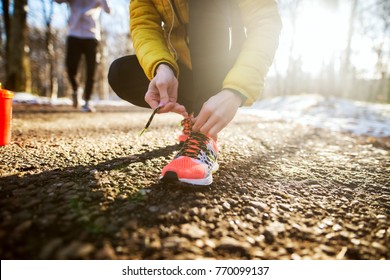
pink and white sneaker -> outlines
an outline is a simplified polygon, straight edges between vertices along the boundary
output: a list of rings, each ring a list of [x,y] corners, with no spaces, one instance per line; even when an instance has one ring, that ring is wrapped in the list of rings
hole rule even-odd
[[[218,155],[218,150],[216,142],[211,138],[203,134],[195,132],[191,132],[185,141],[182,148],[176,155],[172,161],[163,168],[160,179],[165,182],[173,182],[178,181],[197,186],[207,186],[212,184],[213,180],[212,174],[218,170],[219,166],[217,161]]]

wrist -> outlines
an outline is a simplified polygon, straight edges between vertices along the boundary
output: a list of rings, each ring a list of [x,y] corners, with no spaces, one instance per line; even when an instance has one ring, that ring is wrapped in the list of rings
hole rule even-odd
[[[239,97],[240,102],[240,106],[244,106],[243,105],[245,102],[247,98],[247,97],[240,92],[234,89],[228,88],[224,89],[227,90],[233,93],[234,93],[234,94],[238,99]]]
[[[156,73],[154,74],[156,74],[161,71],[166,71],[171,72],[176,78],[176,74],[174,68],[170,65],[166,63],[160,63],[157,67],[156,69]]]

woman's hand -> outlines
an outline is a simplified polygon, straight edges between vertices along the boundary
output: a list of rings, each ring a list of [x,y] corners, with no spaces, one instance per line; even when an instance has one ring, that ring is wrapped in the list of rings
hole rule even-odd
[[[161,113],[171,112],[175,112],[182,115],[186,117],[188,115],[184,106],[177,103],[178,89],[178,81],[174,74],[172,70],[169,66],[164,64],[160,64],[157,68],[155,77],[151,81],[149,84],[148,90],[145,95],[145,100],[153,110],[159,106],[161,107],[158,112]]]
[[[194,120],[192,130],[196,132],[200,132],[211,137],[217,141],[217,135],[234,117],[242,101],[240,96],[233,92],[227,89],[225,89],[210,98],[204,103],[200,112]]]

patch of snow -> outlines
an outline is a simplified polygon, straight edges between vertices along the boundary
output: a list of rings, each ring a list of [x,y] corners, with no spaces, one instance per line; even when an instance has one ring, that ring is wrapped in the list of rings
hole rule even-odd
[[[358,135],[368,135],[376,137],[381,137],[390,136],[390,104],[379,104],[355,101],[333,97],[326,97],[314,94],[303,94],[301,95],[277,97],[256,102],[252,107],[245,109],[240,109],[242,112],[259,116],[264,119],[272,121],[277,120],[289,121],[320,128],[328,129],[332,131],[343,132],[349,132]]]
[[[30,93],[24,92],[15,92],[13,100],[13,103],[23,103],[41,105],[49,105],[56,106],[67,105],[71,106],[72,105],[72,101],[71,99],[67,97],[63,97],[54,99],[51,99],[48,97],[37,96]],[[127,102],[122,100],[94,100],[91,102],[95,105],[102,106],[127,106],[131,105]]]
[[[34,104],[38,104],[38,102],[37,97],[29,93],[23,92],[15,92],[14,94],[13,103],[23,103]]]
[[[14,94],[13,103],[25,103],[29,104],[48,105],[70,105],[72,104],[70,99],[68,98],[60,98],[54,99],[52,100],[48,97],[37,96],[30,93],[24,92],[15,92]]]

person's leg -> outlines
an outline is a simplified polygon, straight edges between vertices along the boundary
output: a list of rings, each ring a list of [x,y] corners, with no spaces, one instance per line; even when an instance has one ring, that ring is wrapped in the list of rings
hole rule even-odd
[[[128,55],[115,60],[111,65],[108,74],[108,80],[111,87],[119,97],[137,106],[148,108],[151,107],[145,102],[144,98],[150,82],[144,72],[135,55]],[[192,94],[186,94],[192,91],[192,73],[190,70],[179,64],[180,72],[178,94],[178,103],[184,105],[189,113],[192,113],[192,100],[186,98]]]
[[[86,59],[86,77],[84,95],[84,100],[88,103],[91,97],[92,92],[94,83],[96,64],[96,57],[97,51],[98,41],[94,39],[83,39],[82,43],[83,51],[84,54]]]
[[[189,13],[190,19],[188,31],[193,71],[193,81],[195,101],[194,106],[195,114],[199,113],[202,106],[205,101],[222,90],[222,82],[233,65],[236,59],[244,37],[244,30],[242,26],[237,26],[240,21],[238,7],[228,6],[236,3],[233,1],[223,1],[223,2],[203,0],[197,0],[195,1],[189,1]]]
[[[80,45],[77,38],[71,37],[67,37],[67,41],[66,62],[67,74],[73,90],[73,92],[77,92],[78,86],[78,84],[76,78],[78,67],[81,57],[82,52],[81,51]]]
[[[145,102],[144,97],[147,91],[148,86],[150,82],[146,76],[135,55],[128,55],[115,60],[111,65],[109,69],[108,76],[108,80],[111,87],[118,96],[134,105],[142,107],[149,108],[149,105]]]

